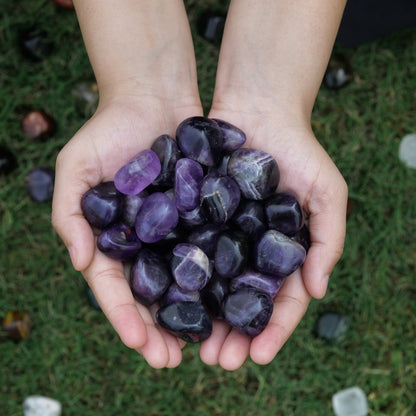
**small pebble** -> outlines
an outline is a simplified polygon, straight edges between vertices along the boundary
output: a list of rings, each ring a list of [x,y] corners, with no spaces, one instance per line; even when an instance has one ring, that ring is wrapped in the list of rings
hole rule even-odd
[[[60,402],[54,399],[48,397],[37,395],[27,396],[23,404],[24,416],[60,416],[61,414],[62,407]]]
[[[366,396],[364,392],[361,388],[355,386],[340,391],[333,395],[332,400],[332,405],[336,416],[366,416],[368,413],[368,405]]]
[[[416,134],[408,134],[402,138],[399,148],[399,158],[408,168],[416,169]]]

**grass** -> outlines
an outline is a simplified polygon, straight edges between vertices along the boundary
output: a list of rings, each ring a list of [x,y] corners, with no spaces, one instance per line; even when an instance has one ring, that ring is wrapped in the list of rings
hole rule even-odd
[[[334,91],[321,87],[313,114],[313,126],[316,134],[347,180],[354,209],[349,220],[344,254],[333,274],[327,296],[322,301],[313,301],[304,319],[276,359],[267,366],[259,366],[247,361],[241,369],[231,372],[201,364],[197,346],[186,346],[182,365],[175,369],[153,370],[137,354],[123,346],[103,315],[89,305],[82,276],[72,269],[66,250],[50,225],[50,203],[36,204],[29,199],[24,186],[26,174],[35,166],[53,167],[58,151],[85,121],[75,106],[71,93],[75,83],[93,77],[74,13],[57,9],[50,0],[38,0],[29,2],[0,0],[2,12],[0,20],[0,144],[6,144],[17,156],[19,167],[12,175],[0,177],[0,291],[0,315],[14,309],[27,309],[33,317],[35,325],[31,336],[22,343],[4,342],[0,344],[0,415],[9,416],[22,415],[21,404],[28,394],[42,394],[62,401],[64,415],[242,415],[331,415],[331,395],[343,388],[358,385],[367,393],[371,415],[409,416],[416,413],[416,405],[413,391],[416,384],[415,315],[416,275],[416,171],[403,167],[397,156],[401,136],[416,131],[415,113],[416,91],[416,29],[405,30],[354,49],[335,48],[348,58],[354,71],[353,81],[342,90]],[[16,46],[18,29],[31,24],[44,28],[58,46],[50,58],[36,65],[22,58]],[[58,128],[53,138],[44,142],[30,141],[20,130],[21,119],[28,108],[42,108],[57,118]],[[321,312],[328,309],[347,314],[351,319],[351,327],[345,340],[337,344],[330,344],[313,336],[315,321]],[[202,101],[207,110],[212,94],[218,49],[194,34]],[[202,2],[188,0],[187,5],[193,30]],[[213,0],[203,4],[212,7],[221,3]]]

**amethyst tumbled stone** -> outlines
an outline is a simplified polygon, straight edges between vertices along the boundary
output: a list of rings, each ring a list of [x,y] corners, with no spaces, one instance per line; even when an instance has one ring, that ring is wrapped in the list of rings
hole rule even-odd
[[[81,200],[81,207],[84,215],[88,222],[94,227],[101,229],[116,221],[121,214],[123,196],[115,187],[113,182],[104,182],[88,190],[83,196]]]
[[[177,284],[182,288],[189,291],[200,290],[205,286],[212,274],[212,267],[208,258],[204,252],[198,247],[194,245],[186,243],[179,243],[173,250],[173,255],[171,263],[172,274]]]
[[[172,282],[172,278],[169,267],[163,258],[148,248],[142,248],[139,252],[131,268],[129,282],[132,293],[136,300],[147,306],[151,305],[160,299],[164,294]]]
[[[201,303],[197,302],[185,302],[177,302],[161,307],[156,314],[156,318],[159,325],[178,337],[187,342],[193,343],[200,342],[208,338],[212,332],[212,322],[210,316]]]
[[[248,248],[248,244],[245,237],[240,233],[225,231],[219,235],[217,242],[214,259],[215,263],[215,269],[218,274],[223,277],[230,278],[230,279],[237,276],[243,272],[247,264]]]
[[[262,201],[250,200],[242,200],[231,220],[235,226],[249,237],[255,239],[265,232],[267,228],[266,226],[267,224]]]
[[[49,200],[53,197],[55,175],[54,171],[48,168],[33,168],[29,173],[26,178],[26,187],[31,199],[37,202],[44,202]]]
[[[223,134],[224,141],[223,146],[223,150],[226,152],[232,152],[241,147],[245,143],[246,139],[246,135],[242,130],[235,126],[223,120],[217,119],[212,119],[217,123],[221,130]]]
[[[145,190],[135,195],[124,195],[123,202],[122,213],[122,217],[121,219],[123,223],[131,227],[135,225],[137,214],[141,207],[144,201],[148,196],[147,190]]]
[[[142,245],[136,234],[135,229],[124,224],[113,224],[103,230],[98,237],[97,244],[98,249],[109,257],[116,260],[125,261],[132,259],[136,256]]]
[[[267,275],[257,272],[253,270],[249,269],[244,272],[240,275],[231,280],[230,285],[230,290],[233,292],[238,290],[242,288],[252,288],[267,294],[272,298],[274,298],[280,289],[283,283],[285,278],[281,278]]]
[[[205,306],[210,314],[215,318],[223,318],[223,303],[225,298],[229,292],[229,279],[224,278],[220,276],[214,272],[212,276],[205,287],[201,290],[201,298],[202,302]]]
[[[180,149],[185,156],[186,157],[197,161],[203,165],[208,166],[213,166],[217,164],[220,158],[224,140],[222,132],[220,128],[216,122],[208,118],[197,116],[186,119],[177,126],[176,137]]]
[[[175,201],[177,209],[181,212],[186,211],[190,211],[199,206],[199,199],[202,180],[204,175],[202,167],[198,162],[188,158],[182,158],[176,163],[175,172],[175,177],[174,181],[175,185]]]
[[[254,252],[254,266],[257,271],[279,277],[285,277],[291,274],[303,264],[306,256],[306,250],[302,245],[276,230],[267,230],[255,245]]]
[[[159,174],[152,184],[159,186],[169,187],[173,186],[174,180],[174,175],[175,167],[177,162],[181,157],[181,153],[178,147],[177,142],[170,136],[166,134],[160,136],[156,139],[150,149],[156,153],[160,160],[161,164],[161,170]]]
[[[205,177],[202,183],[200,198],[201,198],[201,205],[206,215],[210,221],[215,224],[223,224],[231,218],[239,204],[241,196],[239,188],[236,182],[231,178],[227,176],[223,176],[216,173],[211,173]]]
[[[243,288],[235,292],[229,294],[224,301],[224,319],[234,327],[249,336],[254,337],[261,333],[267,325],[273,312],[273,301],[271,297],[263,292],[258,291],[251,288]]]
[[[179,217],[175,204],[165,193],[155,192],[147,197],[143,203],[137,215],[135,226],[136,232],[140,240],[146,243],[153,243],[163,239],[165,237],[177,226]]]
[[[266,152],[259,150],[244,148],[240,148],[233,152],[228,164],[228,175],[232,177],[239,185],[242,194],[246,199],[262,200],[272,195],[275,191],[278,185],[280,178],[279,168],[274,158]]]
[[[294,193],[289,191],[281,192],[271,196],[265,202],[264,207],[266,218],[267,218],[268,228],[277,230],[287,235],[292,235],[299,231],[303,224],[303,213],[300,205]]]
[[[172,303],[181,301],[185,301],[200,302],[200,291],[187,291],[180,287],[177,283],[173,282],[168,289],[162,298],[160,302],[161,306],[163,306]]]
[[[130,195],[137,194],[143,190],[155,180],[161,171],[161,164],[159,158],[155,152],[149,148],[140,152],[132,159],[118,170],[115,175],[114,180],[115,186],[121,193]]]

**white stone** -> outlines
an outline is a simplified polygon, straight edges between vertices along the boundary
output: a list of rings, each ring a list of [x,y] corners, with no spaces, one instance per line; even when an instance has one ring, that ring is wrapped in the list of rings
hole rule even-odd
[[[368,408],[367,399],[365,394],[361,388],[355,386],[338,392],[332,396],[332,405],[336,416],[366,416],[368,412]]]
[[[402,138],[399,148],[399,158],[402,162],[406,164],[407,167],[411,168],[416,169],[416,134],[408,134]]]
[[[48,397],[37,395],[27,396],[23,404],[24,416],[61,416],[61,404],[59,401],[52,399]]]

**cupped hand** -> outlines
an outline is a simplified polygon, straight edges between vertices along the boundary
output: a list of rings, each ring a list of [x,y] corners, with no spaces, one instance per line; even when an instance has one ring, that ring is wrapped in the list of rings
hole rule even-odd
[[[274,310],[268,325],[262,333],[252,339],[234,329],[222,321],[215,321],[211,337],[202,343],[200,352],[201,358],[205,363],[213,365],[218,364],[228,370],[234,370],[240,367],[249,355],[257,364],[267,364],[272,360],[291,335],[307,310],[311,297],[321,298],[325,295],[329,277],[343,250],[345,233],[347,194],[347,186],[339,171],[313,134],[307,119],[299,117],[288,111],[270,107],[270,103],[264,104],[260,101],[239,99],[235,100],[214,101],[209,117],[226,120],[240,128],[247,134],[247,140],[244,146],[262,150],[272,155],[277,161],[280,171],[280,182],[277,191],[290,190],[295,193],[303,209],[308,222],[312,244],[302,267],[286,278],[274,301]]]
[[[96,113],[67,144],[59,153],[56,164],[56,178],[52,214],[53,225],[69,251],[74,268],[81,272],[92,289],[100,306],[124,344],[142,354],[149,364],[156,368],[177,366],[181,360],[181,349],[184,343],[154,324],[155,309],[145,307],[134,300],[124,273],[122,263],[108,258],[96,248],[93,232],[82,214],[80,202],[83,194],[92,187],[102,182],[112,181],[117,170],[143,149],[149,148],[156,137],[162,134],[174,135],[177,125],[184,119],[190,116],[201,115],[202,111],[198,98],[193,99],[170,101],[148,96],[134,97],[117,98],[104,105],[100,106]]]

